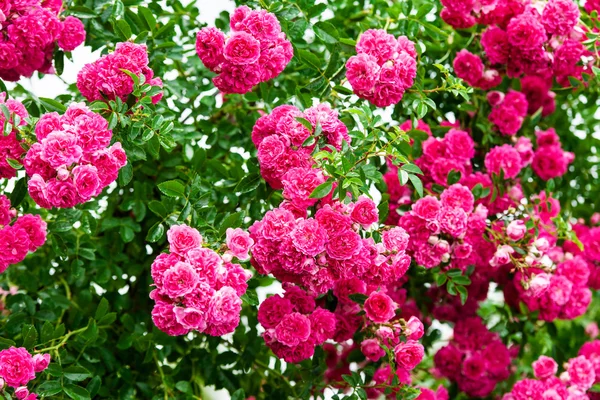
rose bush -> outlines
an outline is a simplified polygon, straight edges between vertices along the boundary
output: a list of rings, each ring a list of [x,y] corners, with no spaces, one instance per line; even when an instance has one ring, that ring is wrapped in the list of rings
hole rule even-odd
[[[261,0],[214,2],[228,10],[207,22],[197,2],[142,0],[8,0],[0,3],[0,126],[0,399],[116,399],[465,399],[600,399],[600,186],[597,124],[600,87],[600,2],[506,0],[370,1]],[[44,98],[20,81],[37,73],[43,81],[52,73],[72,83],[56,98]],[[81,44],[96,50],[87,65],[79,59]],[[73,60],[79,72],[65,74],[65,59]]]

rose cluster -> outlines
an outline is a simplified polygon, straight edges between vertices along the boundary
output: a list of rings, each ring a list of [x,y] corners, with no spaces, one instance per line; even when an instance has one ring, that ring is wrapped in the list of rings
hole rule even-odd
[[[520,92],[511,90],[506,94],[496,91],[492,91],[487,94],[487,98],[492,110],[488,117],[502,135],[515,135],[521,127],[528,110],[528,104],[526,96]]]
[[[253,127],[252,140],[258,151],[258,158],[263,178],[275,189],[283,188],[283,181],[286,174],[294,168],[310,168],[314,162],[310,154],[316,146],[320,136],[324,137],[324,143],[329,144],[340,150],[344,141],[350,143],[347,127],[338,117],[338,113],[330,108],[327,104],[319,104],[302,112],[294,106],[284,105],[274,108],[272,112],[259,118]],[[300,118],[308,121],[312,127],[311,130],[297,119]],[[316,140],[310,145],[303,145],[312,137]]]
[[[439,350],[434,357],[435,368],[440,374],[457,383],[459,389],[471,397],[485,397],[491,393],[497,384],[510,376],[511,355],[509,350],[503,343],[498,334],[488,330],[479,317],[474,317],[458,321],[455,325],[453,338],[449,344]]]
[[[252,10],[245,5],[237,8],[231,16],[230,25],[231,34],[228,38],[221,30],[213,27],[205,27],[197,33],[196,44],[196,50],[197,54],[205,66],[213,72],[219,74],[212,80],[216,87],[224,93],[236,93],[243,94],[251,91],[253,87],[276,77],[282,72],[293,57],[293,49],[291,43],[287,40],[275,15],[264,10]]]
[[[26,386],[31,380],[35,379],[37,373],[44,371],[48,366],[51,358],[49,354],[37,354],[33,356],[24,348],[11,347],[0,352],[0,391],[2,391],[5,384],[15,389],[14,392],[15,397],[20,400],[35,400],[38,398],[36,394],[30,393]]]
[[[511,391],[503,396],[502,400],[525,400],[530,399],[532,394],[536,394],[545,399],[589,399],[587,392],[594,384],[600,382],[600,341],[586,342],[581,348],[578,356],[570,359],[565,365],[565,371],[557,376],[559,364],[552,358],[547,356],[540,356],[532,365],[535,379],[527,378],[516,383]]]
[[[448,176],[452,170],[458,172],[464,177],[472,173],[471,159],[475,156],[475,146],[473,140],[468,132],[452,127],[443,138],[429,137],[422,143],[423,154],[414,162],[426,173],[423,177],[423,182],[426,187],[430,187],[434,183],[443,186],[448,186]]]
[[[154,323],[160,330],[172,336],[184,335],[192,330],[214,336],[220,336],[234,331],[239,323],[242,304],[241,296],[246,292],[250,272],[244,269],[238,264],[231,263],[232,257],[246,257],[251,243],[247,233],[241,230],[231,230],[227,232],[227,254],[222,256],[210,249],[202,246],[202,237],[197,230],[186,225],[173,225],[167,233],[170,252],[158,255],[152,264],[151,273],[156,289],[151,292],[150,297],[156,302],[151,315]]]
[[[378,222],[378,212],[375,203],[367,197],[361,197],[356,202],[347,204],[336,201],[324,205],[315,213],[314,217],[298,218],[290,211],[280,207],[266,213],[261,221],[256,221],[249,229],[254,243],[252,250],[252,264],[260,274],[272,274],[281,281],[299,284],[308,289],[310,293],[323,294],[334,287],[336,280],[356,277],[367,283],[376,285],[400,279],[406,272],[410,264],[410,257],[405,253],[408,243],[408,235],[400,226],[381,232],[382,241],[378,244],[372,237],[364,238],[360,235]]]
[[[1,35],[3,39],[0,45],[0,78],[10,81],[18,81],[21,76],[31,77],[34,72],[38,71],[42,73],[54,73],[52,62],[55,45],[66,52],[72,51],[84,42],[86,35],[83,23],[75,17],[69,15],[64,19],[58,15],[63,11],[62,1],[51,1],[33,0],[29,1],[7,0],[0,5]]]
[[[397,38],[381,29],[369,29],[362,33],[356,44],[357,55],[349,58],[346,64],[346,76],[356,95],[369,101],[378,107],[386,107],[400,102],[406,90],[412,86],[416,76],[417,64],[416,60],[417,54],[414,43],[405,36],[401,36]]]
[[[455,73],[470,85],[487,90],[501,83],[501,72],[505,72],[509,77],[536,76],[550,83],[553,77],[564,86],[570,85],[568,77],[582,78],[582,73],[588,73],[590,68],[587,62],[581,63],[582,57],[590,55],[582,43],[586,38],[582,29],[578,29],[579,10],[577,4],[572,0],[549,0],[540,11],[534,4],[512,0],[501,0],[491,3],[476,1],[444,0],[441,16],[446,22],[456,28],[468,28],[478,23],[488,27],[481,36],[481,43],[488,61],[494,68],[485,69],[484,64],[480,57],[465,50],[458,53],[454,63]]]
[[[81,93],[89,102],[113,100],[118,97],[125,102],[134,89],[134,80],[122,70],[126,70],[140,77],[141,75],[150,86],[163,87],[162,79],[154,76],[154,71],[148,66],[149,60],[146,45],[129,42],[123,42],[117,44],[114,52],[103,56],[92,63],[86,64],[77,75],[77,87]],[[152,97],[152,103],[157,104],[163,96],[161,92]]]
[[[28,183],[29,193],[32,198],[41,208],[70,208],[85,202],[100,194],[105,187],[116,180],[119,171],[127,162],[126,154],[118,142],[110,146],[112,131],[108,129],[108,122],[101,116],[93,112],[82,103],[72,103],[63,115],[53,112],[42,115],[35,127],[37,142],[32,145],[24,158],[24,167],[30,179]]]
[[[560,140],[553,127],[544,131],[542,130],[536,132],[536,137],[537,148],[534,153],[531,165],[533,170],[541,179],[546,180],[562,176],[567,172],[568,166],[574,159],[574,153],[567,152],[562,149]]]
[[[481,260],[482,252],[477,250],[485,241],[484,237],[488,210],[482,205],[474,206],[474,197],[471,191],[467,187],[460,184],[454,184],[442,192],[439,199],[430,195],[417,200],[412,206],[410,211],[406,212],[400,217],[399,226],[403,227],[410,236],[407,252],[412,256],[419,265],[429,268],[441,265],[464,270],[470,265],[478,265],[485,264],[485,260]]]
[[[5,271],[9,265],[18,263],[24,260],[28,252],[34,252],[46,242],[47,224],[43,221],[39,215],[26,214],[16,218],[16,210],[11,208],[10,200],[5,195],[0,195],[0,273]]]
[[[6,135],[0,132],[0,178],[11,178],[16,176],[16,171],[8,162],[8,158],[22,164],[21,157],[25,151],[21,145],[23,143],[17,137],[17,130],[16,126],[26,125],[26,119],[29,115],[22,103],[13,99],[6,99],[6,92],[0,93],[0,104],[2,104],[8,109],[10,116],[9,120],[6,120],[5,114],[0,112],[0,128],[4,133],[4,127],[9,123],[13,125],[12,130]]]
[[[583,249],[580,249],[578,245],[570,241],[565,242],[563,245],[565,251],[581,258],[586,261],[590,272],[588,280],[588,286],[593,289],[600,290],[600,229],[597,225],[600,220],[600,214],[595,214],[591,219],[591,226],[586,225],[581,221],[573,225],[573,229],[583,245]]]
[[[297,286],[286,284],[284,295],[273,295],[261,303],[258,312],[258,321],[265,330],[263,337],[267,345],[276,356],[288,362],[296,363],[313,356],[315,346],[322,345],[325,341],[332,338],[335,331],[336,319],[333,313],[316,305],[313,297]]]

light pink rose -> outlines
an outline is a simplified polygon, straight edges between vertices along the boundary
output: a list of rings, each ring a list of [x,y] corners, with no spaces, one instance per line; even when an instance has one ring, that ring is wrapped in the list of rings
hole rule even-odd
[[[545,356],[540,356],[532,365],[535,377],[539,379],[544,379],[556,375],[558,369],[558,365],[555,360],[549,357]]]
[[[424,328],[423,324],[420,319],[412,315],[406,323],[406,329],[405,334],[409,340],[417,340],[421,338],[424,334]]]
[[[199,310],[194,308],[174,307],[173,311],[175,315],[176,319],[184,328],[201,332],[206,328],[206,321],[203,312]]]
[[[202,241],[202,237],[197,230],[186,225],[182,224],[183,225],[173,225],[167,233],[167,237],[170,244],[170,252],[181,255],[185,255],[189,250],[201,247]]]
[[[176,264],[164,272],[163,277],[163,284],[161,291],[166,295],[172,298],[176,298],[184,296],[191,293],[196,287],[199,281],[199,277],[194,268],[189,264],[185,262],[177,262]]]
[[[232,255],[243,261],[248,259],[249,255],[248,253],[251,247],[254,243],[254,240],[250,238],[249,233],[239,228],[231,229],[233,228],[227,228],[226,233],[226,243],[228,248]]]
[[[511,246],[507,245],[500,245],[497,249],[493,257],[490,261],[490,265],[494,267],[501,266],[507,264],[511,261],[510,256],[515,250]]]
[[[507,236],[513,241],[517,241],[523,238],[527,230],[526,226],[524,221],[520,220],[515,220],[510,222],[506,229]]]
[[[396,362],[398,366],[403,368],[407,370],[412,370],[420,363],[424,356],[424,350],[423,346],[414,340],[409,340],[404,343],[400,343],[395,347],[394,352]]]

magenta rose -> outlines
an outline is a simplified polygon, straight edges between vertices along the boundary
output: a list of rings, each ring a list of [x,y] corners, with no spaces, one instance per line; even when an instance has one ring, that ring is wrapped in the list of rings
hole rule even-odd
[[[268,298],[260,304],[257,315],[259,323],[266,329],[275,328],[286,315],[292,313],[293,307],[291,302],[287,299],[282,298],[280,295],[275,295]]]
[[[88,200],[93,196],[98,195],[102,189],[100,180],[98,173],[97,168],[91,165],[79,165],[73,169],[73,182],[79,195],[84,202]]]
[[[358,200],[354,204],[350,216],[354,222],[359,223],[365,229],[367,229],[373,224],[379,221],[378,209],[374,201],[369,198],[365,196],[360,196]]]
[[[333,313],[325,309],[318,307],[309,317],[311,325],[311,331],[310,335],[312,342],[318,345],[323,344],[328,339],[332,338],[336,329],[336,318]]]
[[[27,385],[30,380],[35,379],[35,368],[32,355],[24,348],[9,347],[11,348],[0,351],[0,377],[5,381],[7,385],[15,388]]]
[[[275,336],[278,342],[291,347],[296,346],[301,343],[307,341],[311,333],[311,324],[309,318],[299,313],[294,312],[285,316],[275,329]]]
[[[163,293],[172,298],[177,298],[191,293],[196,287],[199,281],[199,277],[194,268],[189,264],[185,262],[177,262],[176,264],[164,272],[163,277],[163,284],[161,290]]]
[[[420,363],[424,356],[424,349],[421,344],[414,340],[409,340],[404,343],[400,343],[396,346],[394,350],[395,360],[399,367],[401,367],[407,370],[412,370]]]
[[[312,257],[316,256],[325,250],[325,244],[327,241],[327,236],[326,232],[315,219],[306,219],[298,222],[295,228],[291,233],[292,242],[295,248],[302,253]]]
[[[173,304],[161,300],[157,300],[152,312],[152,318],[153,322],[157,328],[171,336],[178,336],[183,335],[189,332],[189,329],[184,328],[177,320],[174,312],[174,308]]]
[[[69,166],[74,163],[79,161],[82,155],[82,149],[77,143],[77,138],[73,135],[63,131],[53,131],[46,138],[42,140],[42,150],[41,155],[42,159],[50,164],[53,168],[57,168],[61,166]]]
[[[544,356],[540,356],[532,365],[535,377],[539,379],[543,379],[548,378],[555,375],[558,369],[558,365],[555,360],[550,357]]]
[[[184,255],[190,250],[196,248],[201,247],[202,242],[202,238],[200,234],[197,230],[186,225],[182,224],[183,225],[173,225],[167,233],[167,237],[170,244],[170,251],[177,254]]]
[[[48,366],[50,362],[51,358],[50,354],[45,353],[47,354],[37,354],[33,356],[34,369],[36,373],[38,373],[44,371]]]
[[[55,179],[51,179],[47,182],[46,189],[46,194],[49,204],[58,208],[71,208],[79,203],[79,196],[75,187],[71,180],[69,179],[62,181]],[[30,190],[31,192],[31,185]]]
[[[201,332],[206,328],[206,321],[203,312],[197,309],[189,307],[186,308],[182,307],[174,307],[173,311],[175,315],[177,322],[187,329],[194,330]]]
[[[380,345],[378,339],[366,339],[361,342],[361,351],[369,361],[377,362],[381,357],[385,356],[385,351]]]
[[[407,338],[413,340],[417,340],[421,338],[424,334],[424,328],[423,324],[420,319],[412,315],[406,323],[406,329],[405,334]]]
[[[227,228],[226,233],[226,243],[230,253],[234,256],[243,261],[249,259],[249,253],[250,247],[254,244],[254,240],[250,238],[250,235],[245,231],[240,228],[233,229],[231,228]]]
[[[395,316],[396,305],[392,299],[386,294],[379,292],[373,292],[367,299],[364,304],[364,310],[368,318],[375,323],[383,323],[387,322]]]
[[[395,227],[382,233],[382,240],[386,250],[394,252],[400,252],[406,250],[408,244],[409,236],[403,228],[399,227]]]
[[[260,42],[251,35],[244,32],[236,32],[226,41],[224,49],[224,58],[233,64],[242,65],[251,64],[259,60],[260,54]]]
[[[325,247],[328,256],[336,260],[347,260],[353,257],[360,251],[361,245],[361,237],[355,232],[349,229],[344,231],[336,233],[334,237],[330,237]]]
[[[570,360],[567,367],[569,378],[572,384],[585,391],[592,387],[594,383],[595,379],[595,373],[594,368],[592,363],[583,356],[579,356]]]

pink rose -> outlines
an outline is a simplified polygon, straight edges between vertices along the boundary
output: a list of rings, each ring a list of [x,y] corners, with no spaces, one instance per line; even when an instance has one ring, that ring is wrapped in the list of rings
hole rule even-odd
[[[384,246],[386,250],[393,252],[400,252],[405,251],[408,245],[409,236],[403,228],[399,227],[394,227],[394,228],[387,230],[382,233],[382,241]]]
[[[490,261],[490,265],[494,267],[501,266],[507,264],[511,262],[510,255],[514,253],[515,250],[509,245],[500,245],[497,249],[493,257]]]
[[[208,333],[214,336],[220,336],[226,333],[233,332],[239,323],[242,301],[233,288],[226,286],[220,289],[215,293],[210,301],[207,315],[208,329]]]
[[[62,181],[55,179],[51,179],[47,182],[46,189],[46,193],[49,204],[58,208],[71,208],[79,203],[79,196],[73,183],[69,180]]]
[[[197,230],[186,225],[182,224],[183,225],[173,225],[167,233],[167,237],[170,244],[169,248],[171,252],[181,255],[185,255],[189,250],[200,247],[202,243],[202,237]]]
[[[187,329],[194,330],[201,332],[206,328],[206,321],[203,312],[199,310],[194,308],[174,307],[173,311],[175,315],[177,322]]]
[[[36,373],[44,371],[48,366],[50,362],[51,358],[50,354],[45,353],[47,354],[37,354],[33,356],[34,369]]]
[[[189,329],[184,328],[177,320],[174,311],[174,305],[160,300],[156,300],[156,303],[152,311],[152,318],[153,322],[157,328],[171,336],[178,336],[183,335],[189,332]]]
[[[311,325],[311,331],[310,335],[311,341],[317,345],[321,345],[328,339],[333,338],[336,328],[336,318],[333,313],[318,306],[309,317]]]
[[[375,323],[385,323],[392,319],[395,315],[396,305],[392,299],[386,294],[379,292],[373,292],[367,299],[364,304],[364,310],[368,318]]]
[[[102,189],[100,178],[99,179],[97,168],[91,165],[79,165],[73,169],[73,182],[77,191],[83,202],[87,201],[93,196],[97,196]]]
[[[26,386],[22,386],[18,388],[16,388],[14,393],[16,398],[20,400],[26,399],[29,394],[29,391]]]
[[[440,229],[444,232],[456,238],[462,238],[465,234],[467,230],[468,226],[468,216],[462,208],[450,208],[442,207],[438,217],[440,224]]]
[[[244,32],[236,32],[226,41],[224,49],[224,57],[230,62],[234,64],[241,65],[251,64],[257,61],[260,56],[260,42],[251,35]]]
[[[441,204],[437,198],[428,195],[416,201],[412,206],[412,210],[414,214],[426,220],[432,220],[436,219],[439,212],[441,208]]]
[[[62,166],[68,166],[79,161],[82,155],[82,149],[77,143],[77,138],[73,135],[63,131],[52,131],[46,138],[41,141],[42,147],[41,158],[50,164],[54,169]]]
[[[361,195],[358,199],[354,204],[351,211],[350,216],[354,222],[361,224],[364,229],[369,229],[374,223],[378,222],[379,218],[378,211],[377,207],[374,201],[367,197]]]
[[[25,258],[31,246],[31,242],[27,231],[16,226],[6,226],[2,229],[0,229],[0,260],[3,260],[7,264],[12,264],[20,262]]]
[[[36,124],[35,128],[36,138],[40,142],[44,139],[51,133],[54,131],[58,131],[64,129],[61,122],[60,115],[56,112],[50,112],[42,115]]]
[[[346,76],[354,91],[358,93],[370,93],[374,87],[379,75],[380,68],[375,57],[363,53],[349,58],[346,64]]]
[[[199,277],[194,268],[189,264],[185,262],[177,262],[176,264],[164,272],[161,291],[168,296],[172,298],[177,298],[191,293],[196,287],[199,281]]]
[[[68,16],[61,22],[62,28],[57,41],[58,46],[65,52],[70,52],[74,50],[85,41],[86,34],[83,23],[79,19],[72,16]]]
[[[533,276],[529,283],[529,287],[528,292],[533,298],[538,298],[546,291],[550,284],[551,280],[551,276],[546,273],[541,273]]]
[[[291,233],[292,242],[297,250],[309,256],[314,257],[321,253],[325,250],[325,244],[327,241],[327,236],[326,232],[315,219],[307,219],[305,220],[300,220],[294,229]]]
[[[31,354],[24,348],[9,347],[11,348],[0,351],[0,377],[5,381],[7,385],[15,388],[27,385],[30,380],[35,379],[35,374],[34,363]]]
[[[196,38],[196,51],[203,64],[212,71],[215,72],[218,67],[224,59],[223,54],[224,50],[225,36],[219,29],[212,27],[205,27],[198,32]]]
[[[395,360],[399,367],[401,367],[407,370],[412,370],[420,363],[424,356],[424,349],[421,344],[414,340],[409,340],[403,344],[402,342],[397,345],[394,350]]]
[[[424,328],[423,324],[420,319],[412,315],[406,323],[406,331],[404,332],[408,339],[413,340],[417,340],[421,338],[424,334]]]
[[[285,316],[292,313],[293,306],[291,302],[287,299],[282,298],[280,295],[275,295],[268,298],[260,304],[257,315],[259,323],[266,329],[275,328]]]
[[[579,388],[583,390],[587,390],[593,386],[595,379],[595,374],[593,364],[583,356],[579,356],[568,361],[567,370],[569,377],[571,383]]]
[[[351,230],[347,230],[335,233],[333,237],[330,237],[325,247],[328,256],[336,260],[346,260],[350,259],[360,251],[361,245],[361,238],[357,233]]]
[[[533,362],[532,365],[535,377],[539,379],[545,379],[555,375],[558,369],[558,365],[555,360],[549,357],[545,356],[540,356],[537,361]]]
[[[366,339],[361,342],[361,351],[367,359],[371,361],[376,362],[382,357],[386,354],[384,349],[380,345],[378,339]]]
[[[254,244],[254,240],[250,238],[249,233],[245,231],[240,228],[233,229],[231,228],[227,228],[226,233],[226,243],[228,248],[232,255],[243,261],[249,259],[249,253],[250,247]]]
[[[30,240],[30,245],[29,250],[34,251],[45,243],[46,240],[47,226],[46,222],[42,220],[42,219],[39,215],[25,214],[25,215],[18,217],[13,226],[16,228],[19,228],[25,230]]]
[[[299,313],[292,313],[286,315],[275,329],[275,336],[277,341],[287,346],[296,346],[302,342],[305,342],[309,337],[311,333],[311,324],[309,318]]]
[[[520,220],[515,220],[510,222],[506,229],[507,236],[512,240],[515,241],[522,239],[527,231],[527,229],[524,221]]]

